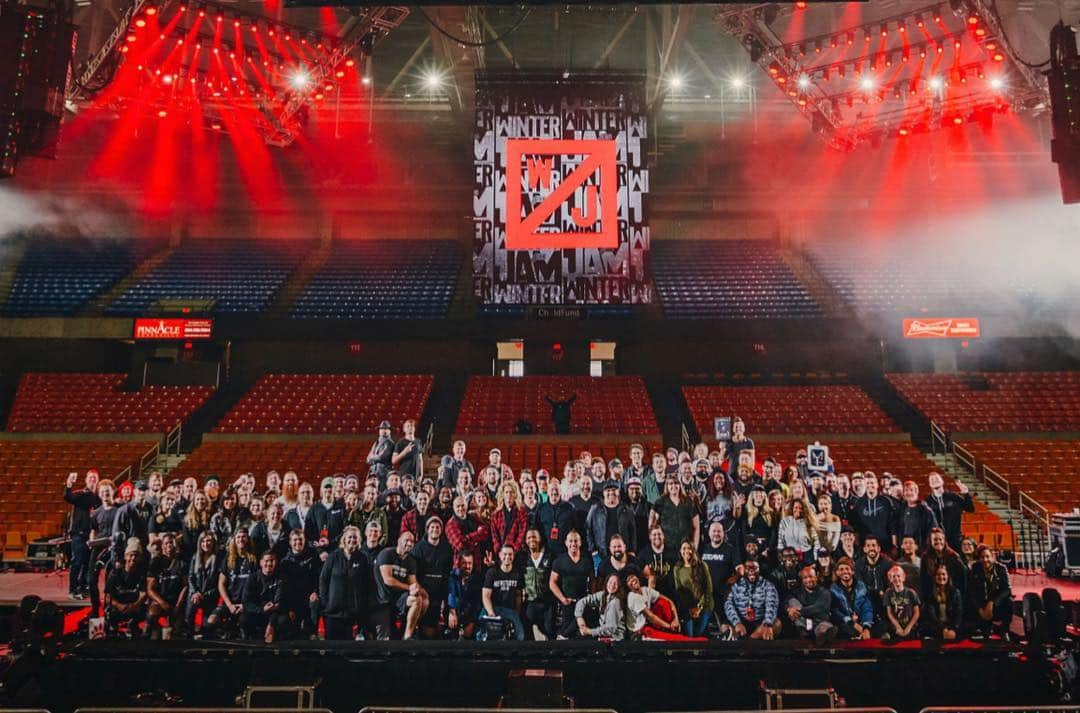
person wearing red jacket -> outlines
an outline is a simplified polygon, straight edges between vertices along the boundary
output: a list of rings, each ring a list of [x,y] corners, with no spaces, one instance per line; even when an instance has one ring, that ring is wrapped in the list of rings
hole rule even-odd
[[[491,535],[494,552],[499,552],[503,546],[510,546],[516,554],[521,551],[524,545],[524,539],[528,524],[527,512],[521,505],[521,499],[518,484],[512,480],[504,480],[498,489],[497,506],[491,517]]]
[[[469,551],[475,553],[478,561],[482,562],[491,556],[491,535],[488,525],[480,521],[475,514],[469,513],[467,500],[461,496],[456,496],[453,502],[453,516],[446,521],[445,533],[454,554],[454,566],[458,568],[462,552]]]

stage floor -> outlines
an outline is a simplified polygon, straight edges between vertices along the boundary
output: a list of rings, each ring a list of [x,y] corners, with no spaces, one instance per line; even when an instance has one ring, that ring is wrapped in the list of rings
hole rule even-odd
[[[67,592],[68,574],[66,570],[57,572],[46,572],[18,573],[14,572],[0,573],[0,606],[8,606],[17,605],[24,596],[33,594],[54,602],[62,607],[75,609],[87,607],[86,600],[69,600]],[[1080,603],[1080,580],[1051,579],[1040,573],[1034,574],[1012,573],[1011,578],[1014,598],[1018,600],[1028,593],[1041,594],[1043,589],[1049,587],[1055,588],[1061,593],[1063,601],[1072,601]]]

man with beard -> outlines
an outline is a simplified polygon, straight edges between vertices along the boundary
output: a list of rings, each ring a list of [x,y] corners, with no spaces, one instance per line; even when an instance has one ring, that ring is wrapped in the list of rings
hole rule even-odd
[[[633,514],[627,505],[620,501],[620,491],[618,483],[612,480],[603,485],[603,501],[593,506],[588,513],[586,535],[588,550],[594,560],[594,567],[598,569],[602,561],[610,553],[608,545],[613,537],[618,534],[621,538],[624,552],[628,550],[632,551],[636,549],[636,525]]]
[[[651,507],[645,497],[640,477],[632,475],[627,478],[625,485],[626,495],[626,504],[633,516],[636,536],[633,552],[643,548],[647,539],[649,515]]]
[[[740,495],[745,499],[749,497],[749,494],[755,485],[762,485],[761,480],[754,472],[751,466],[746,465],[736,469],[736,475],[732,490],[735,495]]]
[[[416,493],[415,500],[415,507],[404,514],[402,518],[400,527],[401,531],[407,531],[412,533],[419,541],[422,531],[426,526],[427,520],[433,516],[437,516],[430,508],[431,499],[428,493],[422,490]]]
[[[930,531],[938,524],[931,508],[919,500],[919,492],[918,485],[912,481],[908,481],[903,484],[903,502],[896,512],[893,529],[899,546],[907,536],[914,539],[917,551],[924,548],[929,538]]]
[[[418,565],[417,580],[426,592],[430,603],[419,624],[427,638],[436,638],[442,609],[448,597],[449,581],[453,563],[453,551],[443,536],[443,523],[438,517],[432,516],[425,521],[424,530],[424,539],[417,543],[411,553]]]
[[[107,622],[113,627],[126,622],[129,627],[129,635],[137,639],[141,634],[139,626],[146,614],[146,575],[140,564],[142,556],[142,548],[137,539],[133,539],[125,544],[120,566],[113,568],[106,579],[105,590],[105,614]]]
[[[832,510],[845,524],[850,522],[852,516],[858,499],[851,490],[851,483],[846,475],[840,474],[835,477],[835,490],[831,493],[830,497],[832,501]]]
[[[865,478],[864,474],[861,472],[855,472],[851,477],[851,494],[858,500],[865,496],[866,491]]]
[[[462,440],[456,440],[452,447],[452,455],[448,455],[443,458],[442,466],[446,468],[445,476],[445,480],[440,481],[440,485],[449,485],[453,487],[457,485],[460,471],[468,471],[470,475],[475,472],[475,468],[466,458],[466,443]]]
[[[958,494],[944,491],[944,480],[941,474],[936,472],[931,472],[929,476],[930,493],[924,502],[934,514],[937,522],[944,531],[947,543],[955,551],[959,551],[962,537],[961,522],[963,512],[975,513],[975,506],[971,495],[967,487],[964,483],[957,481]],[[953,582],[959,587],[959,583]]]
[[[111,480],[99,481],[97,493],[102,505],[93,510],[91,517],[92,523],[90,539],[110,538],[117,509],[114,505],[114,486]],[[99,585],[99,574],[104,568],[107,577],[112,561],[110,546],[107,542],[93,546],[91,550],[87,579],[88,594],[91,604],[91,618],[95,618],[100,614],[101,603]]]
[[[183,621],[183,609],[181,604],[187,589],[187,568],[177,555],[175,536],[171,533],[165,533],[160,540],[160,554],[152,559],[148,570],[147,593],[149,605],[148,610],[148,635],[153,635],[157,630],[160,617],[167,617],[170,629],[177,630]]]
[[[499,548],[498,557],[499,563],[489,569],[485,575],[482,590],[482,601],[486,615],[490,618],[501,618],[513,626],[515,639],[523,642],[526,638],[525,627],[520,615],[523,591],[525,584],[523,575],[515,566],[515,549],[507,544]]]
[[[888,585],[887,573],[893,567],[894,563],[887,555],[883,554],[880,541],[875,535],[868,535],[864,540],[862,557],[856,561],[855,571],[857,578],[866,585],[871,602],[874,606],[875,618],[881,620],[884,616],[884,610],[882,606],[882,597]]]
[[[149,521],[153,514],[152,509],[146,500],[148,489],[148,483],[144,480],[138,480],[135,485],[132,500],[118,509],[113,524],[112,538],[114,542],[126,543],[132,537],[137,538],[145,549],[149,539]],[[118,557],[117,562],[122,558]]]
[[[403,437],[395,444],[391,460],[391,467],[403,474],[411,475],[415,480],[423,477],[423,444],[416,436],[416,422],[412,419],[408,419],[403,424]]]
[[[723,605],[730,587],[736,579],[736,566],[738,565],[739,553],[733,545],[725,540],[725,531],[722,521],[713,521],[709,526],[707,533],[707,539],[701,546],[700,559],[708,568],[711,576],[717,621],[723,622],[722,612]]]
[[[1013,615],[1011,585],[1006,567],[996,561],[993,550],[983,544],[977,548],[977,562],[973,565],[968,578],[967,591],[973,634],[981,636],[999,634],[1004,640],[1009,640],[1009,628]]]
[[[388,538],[388,542],[394,542],[401,531],[401,525],[405,514],[405,510],[402,503],[403,495],[400,489],[395,487],[388,490],[385,494],[385,505],[383,509],[386,517]]]
[[[458,495],[453,502],[453,516],[447,521],[445,529],[446,536],[454,554],[456,564],[460,565],[460,557],[463,552],[468,551],[473,552],[478,561],[483,561],[484,555],[488,550],[487,545],[489,538],[486,526],[482,524],[474,513],[469,512],[467,499]]]
[[[674,598],[674,586],[672,572],[677,559],[667,551],[664,532],[658,524],[649,529],[649,546],[637,554],[637,558],[649,587],[656,590],[661,594],[669,598]]]
[[[855,576],[855,564],[849,557],[841,557],[837,563],[835,573],[835,580],[830,589],[832,596],[832,621],[838,628],[838,635],[842,638],[851,640],[866,639],[873,637],[880,637],[884,630],[883,624],[876,618],[874,608],[866,585]]]
[[[557,557],[566,551],[564,541],[567,533],[575,527],[576,514],[572,505],[562,499],[561,482],[555,479],[549,484],[548,495],[548,502],[540,504],[537,508],[534,520],[537,529],[545,543],[545,548],[552,557]]]
[[[316,635],[321,608],[318,596],[319,578],[322,562],[317,551],[307,545],[303,530],[295,529],[289,533],[289,551],[278,566],[278,574],[282,582],[282,611],[288,618],[293,630],[311,636]]]
[[[627,548],[624,538],[617,533],[612,536],[608,546],[608,556],[602,560],[598,569],[596,581],[601,583],[606,581],[608,576],[616,574],[622,578],[628,566],[636,566],[636,561]]]
[[[429,606],[428,595],[417,579],[418,564],[411,554],[416,541],[410,532],[399,534],[396,547],[385,547],[376,559],[375,579],[376,607],[373,613],[377,638],[381,640],[389,640],[394,621],[402,617],[404,621],[402,640],[410,640]]]
[[[377,439],[371,448],[365,460],[369,467],[369,473],[379,479],[379,488],[385,487],[385,479],[391,468],[393,452],[395,444],[391,436],[392,427],[389,421],[384,420],[379,424]]]
[[[877,539],[883,549],[892,549],[895,545],[893,537],[893,526],[894,518],[891,500],[886,496],[879,494],[877,478],[871,473],[867,473],[864,477],[866,488],[866,494],[858,500],[852,518],[852,524],[858,533],[865,539],[871,535]]]
[[[335,497],[335,479],[331,477],[324,477],[321,483],[320,492],[320,501],[314,504],[312,517],[318,531],[318,538],[313,544],[319,552],[321,560],[325,561],[331,552],[337,547],[344,529],[346,515],[344,501]],[[344,478],[342,478],[342,489],[343,491]]]
[[[801,585],[801,560],[793,547],[784,547],[780,553],[780,565],[771,573],[771,578],[776,586],[781,600],[786,602],[793,596],[795,591]]]
[[[800,572],[800,584],[786,604],[787,617],[791,631],[800,638],[812,638],[817,646],[826,646],[836,637],[837,627],[831,623],[831,594],[829,590],[819,586],[816,569],[812,566],[805,566]]]
[[[598,503],[600,499],[594,496],[593,482],[591,477],[587,476],[579,479],[578,483],[580,488],[580,493],[569,500],[569,504],[573,507],[575,515],[574,529],[579,532],[585,532],[587,528],[587,518],[592,507]]]
[[[761,577],[758,561],[750,560],[744,564],[744,572],[741,578],[734,583],[726,599],[724,607],[726,618],[729,624],[721,627],[721,633],[735,639],[773,640],[780,632],[782,624],[777,617],[779,606],[779,598],[776,588],[768,579]]]
[[[373,521],[377,522],[383,539],[380,544],[385,546],[388,540],[388,525],[386,513],[382,508],[377,507],[378,489],[373,483],[364,486],[361,503],[348,514],[348,524],[355,526],[366,532],[368,522]]]

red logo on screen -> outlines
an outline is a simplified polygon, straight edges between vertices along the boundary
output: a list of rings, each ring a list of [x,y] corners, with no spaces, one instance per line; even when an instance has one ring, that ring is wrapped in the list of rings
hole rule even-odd
[[[212,319],[172,319],[136,318],[134,325],[134,339],[143,339],[172,340],[208,339],[211,337],[212,325]]]
[[[616,144],[613,140],[509,139],[506,146],[506,249],[515,250],[577,248],[617,248],[619,244],[618,225]],[[569,212],[572,223],[580,230],[572,232],[541,232],[542,225],[572,198],[573,204]],[[583,156],[584,160],[555,186],[554,156]],[[530,193],[545,195],[526,216],[522,216],[523,196],[523,179]]]

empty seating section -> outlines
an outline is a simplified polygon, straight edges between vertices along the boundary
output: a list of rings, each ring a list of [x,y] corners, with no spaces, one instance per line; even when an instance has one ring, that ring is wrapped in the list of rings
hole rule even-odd
[[[81,240],[29,237],[26,251],[18,265],[11,289],[3,308],[3,315],[9,317],[44,316],[60,316],[73,314],[89,302],[93,297],[106,290],[132,270],[136,261],[136,250],[131,242]]]
[[[973,372],[962,374],[890,374],[886,377],[903,399],[948,432],[1035,432],[1080,430],[1080,372]]]
[[[911,480],[918,484],[921,498],[929,492],[928,474],[937,467],[908,441],[858,441],[822,442],[830,448],[830,458],[835,462],[835,472],[849,474],[858,471],[872,470],[880,479],[885,471],[904,481]],[[973,537],[977,542],[997,547],[1013,547],[1011,528],[980,501],[975,500],[976,513],[963,513],[963,534]],[[796,451],[809,445],[802,442],[762,437],[754,438],[758,460],[772,455],[785,465],[793,462]],[[956,484],[945,474],[946,489],[955,492]]]
[[[677,240],[653,242],[652,258],[656,288],[667,316],[677,318],[733,319],[738,318],[796,318],[821,316],[820,308],[783,259],[778,249],[764,241],[722,241]]]
[[[643,378],[635,376],[588,377],[580,376],[528,376],[519,378],[476,376],[469,379],[455,431],[462,434],[512,434],[517,421],[524,419],[534,424],[536,434],[554,434],[551,405],[545,400],[549,397],[558,401],[577,395],[572,407],[571,433],[642,434],[656,434],[659,430]]]
[[[964,441],[959,444],[973,455],[978,463],[984,464],[1009,481],[1014,505],[1019,491],[1025,492],[1046,508],[1050,513],[1070,511],[1080,505],[1080,442],[1056,440],[1001,440],[981,441]]]
[[[162,263],[118,298],[106,311],[111,314],[135,315],[142,313],[156,301],[164,299],[216,299],[214,311],[218,313],[251,313],[263,311],[269,306],[275,294],[313,245],[306,241],[251,240],[200,240],[183,243]]]
[[[446,316],[462,260],[461,247],[450,241],[381,240],[334,244],[325,262],[308,284],[294,306],[293,313],[295,317],[334,319],[434,319]]]
[[[280,474],[290,469],[296,471],[301,481],[312,483],[317,489],[320,478],[340,472],[357,474],[363,478],[368,472],[366,457],[373,442],[373,437],[371,441],[350,442],[336,441],[205,441],[188,456],[178,467],[170,471],[170,477],[202,477],[209,474],[217,474],[227,482],[244,473],[253,473],[262,489],[265,472],[276,469]]]
[[[27,373],[22,377],[8,421],[8,430],[17,432],[154,433],[167,432],[186,419],[213,394],[213,387],[197,386],[147,386],[133,392],[120,390],[127,376],[122,374],[72,373]]]
[[[588,451],[593,457],[601,457],[607,462],[618,457],[625,466],[630,464],[630,447],[632,443],[641,443],[645,449],[645,461],[649,462],[652,453],[664,451],[660,438],[647,438],[639,440],[624,439],[604,442],[590,442],[586,439],[569,443],[563,442],[544,443],[533,440],[517,440],[507,438],[503,439],[475,441],[468,439],[466,457],[478,470],[488,464],[488,454],[492,448],[499,448],[503,462],[517,474],[523,468],[531,469],[535,473],[540,468],[545,468],[555,477],[562,478],[564,464],[573,459],[577,459],[582,451]]]
[[[228,433],[370,434],[374,437],[378,424],[385,419],[392,422],[395,435],[399,435],[403,421],[410,418],[419,421],[432,389],[434,378],[430,375],[322,375],[270,374],[262,377],[255,385],[231,410],[213,430]]]
[[[47,440],[0,440],[0,527],[6,540],[21,538],[25,541],[27,533],[45,536],[61,534],[63,521],[71,507],[61,499],[68,472],[79,471],[79,488],[88,469],[96,468],[102,478],[115,478],[128,467],[137,470],[141,457],[155,447],[155,442],[138,440],[111,441]]]
[[[712,435],[714,417],[739,415],[747,423],[747,432],[753,436],[764,433],[874,433],[897,432],[898,428],[880,408],[863,390],[855,386],[684,386],[683,393],[699,432]]]
[[[939,255],[935,249],[914,246],[908,241],[887,241],[880,243],[865,241],[826,241],[813,243],[808,254],[817,271],[850,306],[862,312],[903,312],[914,317],[929,311],[928,317],[969,316],[956,311],[978,310],[975,314],[984,314],[997,303],[1015,310],[1017,297],[1023,302],[1032,300],[1033,289],[1003,262],[993,271],[974,270]],[[1003,252],[998,260],[1011,261],[1015,257]],[[981,255],[979,259],[983,265],[995,256]],[[1010,275],[1004,282],[1000,275]]]

